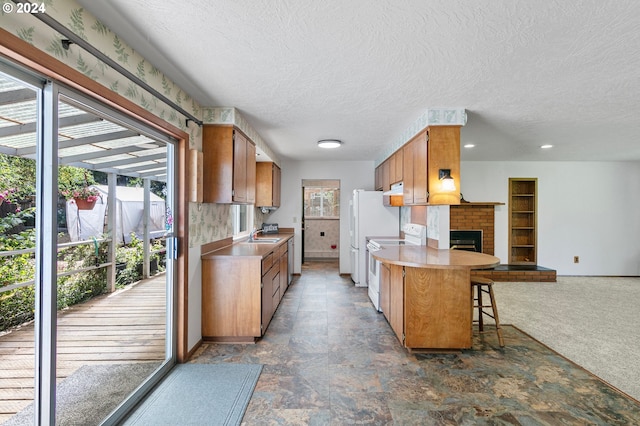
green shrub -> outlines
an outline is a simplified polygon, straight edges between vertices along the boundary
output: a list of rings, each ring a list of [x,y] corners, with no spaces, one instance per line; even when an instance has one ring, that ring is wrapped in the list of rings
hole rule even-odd
[[[106,268],[101,268],[58,277],[57,286],[57,308],[62,309],[87,300],[98,295],[103,294],[106,290]],[[35,313],[35,292],[33,284],[0,294],[0,332],[34,319]],[[60,272],[68,271],[87,267],[106,262],[108,243],[102,243],[98,245],[97,254],[95,247],[91,245],[84,245],[65,248],[58,253],[58,267]],[[3,285],[7,285],[34,279],[35,272],[34,267],[29,274],[21,275],[10,268],[17,268],[25,262],[24,257],[29,255],[18,255],[0,259],[5,261],[4,267],[7,275],[3,274]],[[14,236],[0,235],[0,241],[11,240],[17,240]],[[31,258],[27,261],[28,266],[33,266],[33,259]],[[15,247],[10,250],[20,249]]]
[[[143,249],[143,244],[142,240],[136,237],[135,233],[131,233],[131,242],[127,245],[119,246],[116,250],[116,264],[123,265],[116,275],[116,287],[121,288],[127,285],[133,283],[142,279],[142,267],[144,254]]]
[[[135,235],[135,233],[131,233],[131,242],[127,245],[119,246],[116,250],[116,264],[118,265],[116,277],[116,287],[121,288],[127,285],[141,280],[143,276],[143,270],[142,268],[144,256],[144,245],[142,240]],[[153,253],[150,257],[150,263],[157,265],[157,273],[165,270],[164,260],[165,256],[161,253]],[[153,251],[162,249],[163,245],[161,241],[157,240],[151,244],[150,250]]]
[[[35,309],[35,297],[34,286],[31,285],[0,294],[0,331],[4,331],[11,327],[19,325],[34,319]]]
[[[81,272],[66,276],[62,276],[58,278],[57,288],[58,292],[57,303],[58,310],[87,300],[91,298],[104,293],[107,289],[106,268],[100,268]],[[58,264],[63,267],[65,271],[79,269],[98,265],[107,261],[108,242],[97,243],[97,242],[93,245],[83,245],[70,247],[60,251]]]
[[[10,327],[24,323],[33,319],[35,307],[35,297],[33,285],[31,285],[0,293],[0,332]],[[33,218],[34,209],[27,210],[10,213],[0,219],[0,251],[9,251],[29,249],[35,248],[35,229],[30,229],[17,233],[11,233],[13,229],[19,228],[25,221]],[[13,284],[33,280],[35,273],[35,262],[33,252],[24,254],[0,257],[0,288]]]

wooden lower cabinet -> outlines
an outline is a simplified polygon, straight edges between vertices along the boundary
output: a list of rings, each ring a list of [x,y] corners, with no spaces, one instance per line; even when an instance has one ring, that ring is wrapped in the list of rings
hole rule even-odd
[[[262,300],[262,311],[261,316],[262,320],[261,325],[261,331],[260,335],[264,334],[277,307],[279,302],[273,295],[277,292],[279,296],[279,267],[275,267],[271,264],[266,271],[262,270],[261,290]],[[274,287],[274,283],[278,283],[278,285]]]
[[[237,341],[246,341],[261,336],[262,312],[261,279],[261,263],[259,258],[229,256],[229,257],[202,261],[202,330],[203,338],[233,338]]]
[[[387,311],[383,311],[394,332],[404,347],[413,350],[447,350],[471,348],[472,324],[472,304],[470,284],[470,271],[465,268],[425,268],[405,267],[391,264],[387,266],[389,275],[388,306]]]
[[[284,295],[284,293],[288,287],[288,245],[284,244],[280,249],[279,272],[279,302]]]
[[[403,342],[404,336],[405,317],[404,306],[404,294],[403,267],[396,265],[390,265],[390,280],[391,282],[389,294],[389,305],[390,312],[388,320],[394,332],[401,342]]]
[[[380,305],[380,309],[383,313],[389,322],[389,315],[391,311],[390,306],[390,296],[391,280],[390,265],[383,263],[382,262],[379,266],[380,281],[379,283]]]
[[[202,328],[203,340],[208,341],[233,342],[252,342],[264,334],[287,288],[287,278],[288,258],[287,241],[286,240],[263,258],[252,256],[222,256],[202,261]]]

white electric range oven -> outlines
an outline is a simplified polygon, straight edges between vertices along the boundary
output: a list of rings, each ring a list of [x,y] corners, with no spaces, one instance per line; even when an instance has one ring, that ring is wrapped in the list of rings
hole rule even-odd
[[[367,256],[368,266],[367,270],[368,286],[368,294],[376,310],[382,312],[380,306],[380,266],[381,262],[373,257],[373,253],[388,247],[403,245],[426,245],[426,226],[417,224],[404,224],[403,228],[405,239],[390,237],[372,237],[368,238],[367,247]]]

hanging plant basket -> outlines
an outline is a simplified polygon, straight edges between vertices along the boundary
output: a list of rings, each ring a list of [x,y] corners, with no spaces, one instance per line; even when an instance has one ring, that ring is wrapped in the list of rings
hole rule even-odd
[[[78,210],[92,210],[96,204],[96,200],[88,201],[90,200],[79,198],[74,198],[74,200],[77,206]]]

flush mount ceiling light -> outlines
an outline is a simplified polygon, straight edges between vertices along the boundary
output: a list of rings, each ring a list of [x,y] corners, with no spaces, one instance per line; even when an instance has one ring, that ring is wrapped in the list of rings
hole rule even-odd
[[[317,142],[317,143],[320,148],[331,149],[340,147],[343,143],[339,140],[335,139],[325,139]]]

